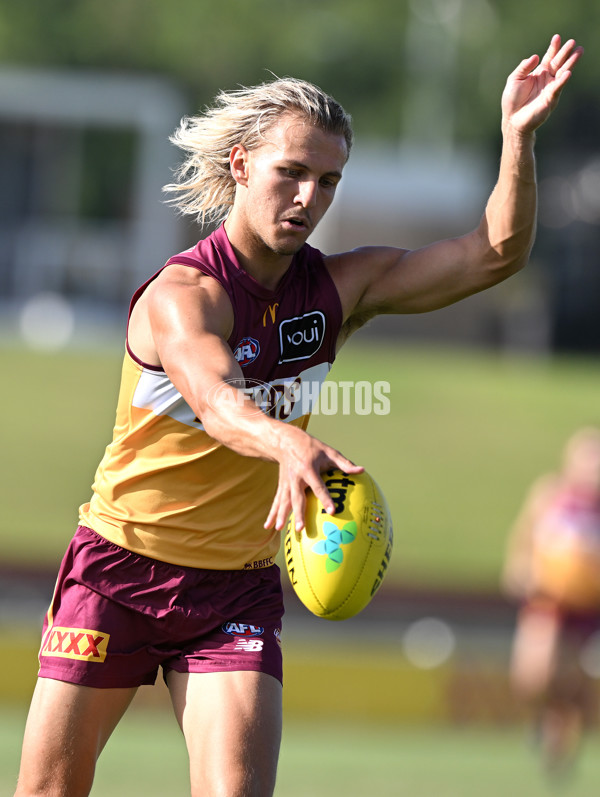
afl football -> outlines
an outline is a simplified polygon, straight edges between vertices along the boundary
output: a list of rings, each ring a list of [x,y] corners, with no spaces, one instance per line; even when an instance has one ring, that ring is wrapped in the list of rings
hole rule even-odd
[[[336,468],[323,472],[322,477],[335,505],[335,514],[329,515],[311,490],[307,492],[305,526],[301,531],[296,531],[294,515],[289,518],[284,541],[285,562],[292,586],[302,603],[316,616],[331,620],[345,620],[355,615],[366,607],[381,585],[391,557],[393,542],[393,528],[388,505],[382,492],[372,477],[366,472],[348,475]]]

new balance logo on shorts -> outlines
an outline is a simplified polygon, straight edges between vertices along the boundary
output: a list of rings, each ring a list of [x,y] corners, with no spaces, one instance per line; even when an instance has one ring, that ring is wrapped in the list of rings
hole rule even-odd
[[[239,637],[236,642],[234,649],[237,650],[242,650],[248,652],[257,652],[262,650],[264,645],[264,640],[260,639],[252,638],[250,639],[242,637]]]
[[[106,657],[110,635],[99,631],[84,629],[59,627],[50,628],[39,655],[67,658],[83,661],[103,662]]]

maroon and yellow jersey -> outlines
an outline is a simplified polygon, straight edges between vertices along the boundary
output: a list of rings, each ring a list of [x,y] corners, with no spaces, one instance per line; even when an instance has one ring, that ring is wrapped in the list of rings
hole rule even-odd
[[[277,488],[278,465],[255,458],[241,456],[214,440],[161,368],[141,362],[127,345],[113,437],[97,470],[91,501],[80,508],[80,522],[114,543],[145,556],[181,565],[210,569],[236,569],[264,567],[272,564],[280,543],[280,532],[262,528]],[[320,252],[306,244],[294,257],[290,268],[275,291],[265,289],[239,266],[223,226],[195,247],[170,259],[166,265],[179,264],[195,268],[219,281],[229,295],[234,311],[234,327],[228,343],[245,376],[244,389],[273,417],[305,428],[313,405],[335,357],[336,342],[342,321],[341,301]],[[130,312],[145,289],[160,271],[138,289],[131,302]]]
[[[600,501],[597,495],[578,494],[574,491],[560,490],[555,495],[533,531],[533,578],[539,594],[551,598],[567,608],[586,609],[600,608]]]

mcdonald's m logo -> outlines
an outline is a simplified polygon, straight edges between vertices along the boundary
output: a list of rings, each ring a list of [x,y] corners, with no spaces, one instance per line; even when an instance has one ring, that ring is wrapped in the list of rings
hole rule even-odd
[[[262,322],[264,327],[266,327],[267,318],[269,313],[272,325],[276,323],[275,322],[278,306],[279,308],[279,303],[276,303],[268,306],[263,315]]]

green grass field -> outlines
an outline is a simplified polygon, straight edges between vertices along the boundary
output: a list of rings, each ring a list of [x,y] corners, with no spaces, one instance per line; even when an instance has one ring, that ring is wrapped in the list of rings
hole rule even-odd
[[[600,422],[600,363],[594,359],[536,359],[457,350],[414,347],[358,339],[348,344],[336,363],[330,377],[339,382],[352,379],[390,382],[390,415],[315,415],[309,429],[367,468],[379,482],[391,504],[396,530],[396,545],[389,579],[494,587],[509,526],[531,481],[541,472],[556,465],[563,440],[577,425]],[[76,522],[78,505],[88,499],[94,471],[112,431],[121,357],[121,350],[67,351],[53,355],[3,347],[0,351],[0,366],[10,389],[5,392],[0,434],[6,474],[0,484],[2,559],[57,564]]]
[[[380,797],[542,797],[559,793],[566,797],[596,797],[600,780],[600,757],[596,754],[600,741],[596,736],[589,740],[572,778],[561,785],[547,781],[521,730],[480,728],[456,729],[327,722],[288,723],[284,731],[276,797],[364,797],[371,794]],[[166,712],[132,708],[118,727],[99,761],[92,797],[177,797],[189,794],[185,746],[174,719]],[[24,711],[11,709],[0,714],[0,794],[12,794],[16,776]]]

